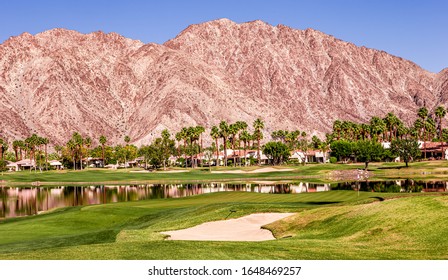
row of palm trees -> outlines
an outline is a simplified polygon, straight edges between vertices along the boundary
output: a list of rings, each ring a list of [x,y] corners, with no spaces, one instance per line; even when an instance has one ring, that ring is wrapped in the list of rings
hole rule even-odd
[[[222,139],[223,144],[224,160],[224,165],[227,166],[227,145],[230,144],[233,151],[238,147],[241,147],[241,142],[243,142],[244,148],[244,157],[246,157],[246,153],[248,146],[249,148],[250,141],[257,141],[257,160],[259,165],[261,161],[260,152],[260,142],[263,137],[262,129],[264,128],[264,123],[261,118],[257,118],[253,123],[253,134],[249,133],[247,129],[249,125],[243,121],[238,121],[230,124],[225,121],[221,121],[218,126],[213,126],[211,129],[210,135],[215,142],[216,152],[216,158],[220,157],[219,156],[219,149],[218,140]],[[236,160],[233,161],[234,166],[236,166]]]
[[[444,142],[448,141],[448,130],[442,127],[442,121],[446,115],[447,111],[443,106],[438,106],[431,115],[426,107],[419,108],[417,112],[417,117],[413,124],[409,126],[405,125],[404,122],[391,112],[383,118],[375,116],[371,118],[369,123],[356,123],[348,121],[335,120],[333,124],[333,132],[327,135],[327,141],[331,143],[334,140],[338,140],[342,139],[352,141],[372,139],[379,142],[386,141],[392,142],[395,139],[414,139],[424,142],[425,156],[426,154],[426,141],[438,141],[442,142],[442,151]]]
[[[314,135],[312,142],[309,142],[305,131],[293,130],[294,131],[280,130],[274,131],[271,135],[272,139],[285,143],[292,149],[298,148],[305,152],[311,146],[323,150],[328,150],[332,142],[336,140],[342,140],[355,141],[360,140],[391,141],[395,139],[414,139],[426,142],[434,140],[443,141],[448,141],[448,130],[442,127],[443,120],[447,112],[443,106],[439,106],[431,114],[425,106],[418,109],[416,121],[412,125],[408,126],[394,114],[390,112],[383,118],[373,116],[368,123],[359,123],[343,120],[335,120],[333,124],[333,131],[327,134],[323,142]],[[227,148],[234,149],[243,148],[245,159],[247,148],[256,148],[258,165],[261,161],[261,142],[265,125],[261,118],[257,118],[252,124],[252,133],[248,131],[249,125],[243,121],[238,121],[231,123],[223,121],[211,128],[210,135],[214,142],[212,146],[217,158],[219,158],[220,144],[221,141],[224,154],[224,162],[226,166],[228,161]],[[205,128],[201,126],[191,126],[183,128],[174,135],[177,142],[177,155],[181,154],[180,149],[183,148],[183,153],[189,155],[192,166],[197,166],[197,161],[193,156],[204,151],[203,143]],[[47,164],[47,148],[49,139],[34,134],[23,140],[14,140],[12,146],[17,160],[23,159],[24,155],[37,161],[38,155],[45,151],[45,160]],[[83,137],[76,131],[64,146],[55,146],[56,152],[62,154],[63,150],[69,154],[75,168],[77,161],[81,162],[83,157],[89,154],[89,149],[92,144],[92,139],[88,137]],[[101,148],[101,155],[104,164],[107,138],[101,134],[99,141]],[[8,147],[6,141],[0,140],[0,154],[3,160],[3,154]],[[130,139],[127,135],[124,140],[128,146]],[[82,170],[82,162],[78,165]]]
[[[12,146],[16,160],[21,160],[25,158],[29,158],[34,160],[39,166],[41,168],[42,153],[44,150],[45,168],[48,169],[48,164],[47,160],[48,156],[48,149],[49,139],[44,137],[39,136],[36,134],[34,134],[29,137],[25,139],[21,140],[13,140]],[[9,148],[8,143],[2,139],[0,139],[0,148],[1,160],[4,161],[4,155],[5,151]]]

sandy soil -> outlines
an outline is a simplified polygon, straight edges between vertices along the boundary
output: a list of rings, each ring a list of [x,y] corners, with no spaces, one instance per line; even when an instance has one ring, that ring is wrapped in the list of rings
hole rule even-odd
[[[189,170],[169,170],[163,171],[164,170],[160,171],[157,171],[157,173],[178,173],[189,172]]]
[[[256,173],[275,172],[280,172],[291,171],[294,169],[278,169],[270,167],[265,167],[267,168],[262,168],[250,171],[237,170],[221,171],[212,171],[212,173],[250,173]]]
[[[169,240],[196,240],[219,241],[257,241],[274,240],[275,238],[269,230],[261,229],[262,226],[287,217],[295,214],[293,213],[257,213],[235,219],[231,219],[206,223],[190,228],[174,231],[160,232],[163,234],[170,235]]]

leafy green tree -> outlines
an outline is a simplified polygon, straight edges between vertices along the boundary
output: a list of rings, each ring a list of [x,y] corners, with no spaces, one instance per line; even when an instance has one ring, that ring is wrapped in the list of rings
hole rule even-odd
[[[263,148],[263,152],[271,161],[272,165],[276,165],[280,164],[288,159],[290,155],[290,151],[289,147],[285,144],[281,142],[272,141],[267,143],[266,143]]]
[[[338,141],[334,141],[331,145],[331,155],[339,159],[340,160],[345,160],[352,155],[353,155],[353,146],[351,142],[344,140],[340,140]]]
[[[420,156],[421,156],[421,152],[419,148],[418,142],[414,139],[396,139],[391,142],[391,148],[390,148],[392,153],[397,155],[406,163],[406,167],[408,167],[408,162]]]
[[[355,142],[353,146],[353,151],[358,161],[361,161],[365,163],[365,170],[367,170],[369,162],[373,161],[377,161],[381,160],[381,158],[384,152],[384,150],[381,144],[377,142],[369,140],[361,140],[356,142]]]

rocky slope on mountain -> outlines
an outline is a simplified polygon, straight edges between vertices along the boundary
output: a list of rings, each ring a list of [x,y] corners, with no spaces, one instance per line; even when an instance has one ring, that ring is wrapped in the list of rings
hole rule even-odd
[[[437,74],[428,72],[411,62],[384,52],[353,45],[312,29],[297,30],[281,25],[275,27],[260,21],[238,24],[225,19],[190,26],[173,39],[163,45],[142,43],[113,33],[107,34],[99,32],[84,35],[75,31],[56,29],[33,35],[25,33],[11,38],[0,45],[0,112],[3,116],[0,136],[9,140],[26,137],[35,132],[47,137],[55,144],[64,144],[73,132],[78,131],[97,140],[102,133],[117,144],[127,134],[136,144],[147,143],[166,127],[173,133],[185,126],[200,125],[209,128],[223,120],[231,122],[243,120],[250,124],[258,117],[265,119],[266,133],[279,129],[297,129],[320,135],[329,131],[335,118],[356,121],[368,121],[372,115],[383,116],[390,110],[409,123],[413,121],[418,106],[426,105],[431,111],[436,105],[448,103],[448,69]]]

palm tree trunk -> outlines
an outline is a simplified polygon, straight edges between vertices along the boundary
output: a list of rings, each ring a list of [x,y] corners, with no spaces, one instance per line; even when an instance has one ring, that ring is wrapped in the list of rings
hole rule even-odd
[[[105,165],[104,147],[104,145],[102,145],[102,155],[103,169]]]
[[[48,164],[47,149],[47,144],[45,144],[45,159],[46,171],[48,171]]]
[[[426,135],[426,130],[424,126],[423,133],[424,147],[424,159],[426,159],[426,137],[425,133]]]
[[[200,150],[199,154],[201,154],[203,150],[203,140],[201,135],[200,137],[200,144],[201,142],[200,146]],[[203,157],[201,157],[201,169],[203,166]]]
[[[219,158],[219,149],[218,142],[218,138],[215,139],[216,149],[216,166],[220,165],[218,164]]]
[[[444,152],[444,142],[442,138],[442,130],[441,117],[439,117],[439,140],[441,143],[441,149],[442,161],[445,157]]]
[[[244,152],[245,166],[247,165],[246,162],[247,158],[246,157],[246,141],[244,141]]]
[[[224,161],[224,166],[227,166],[227,150],[226,152],[227,148],[227,143],[226,143],[227,141],[226,140],[228,139],[224,138],[223,137],[224,141],[224,159],[225,163]]]

